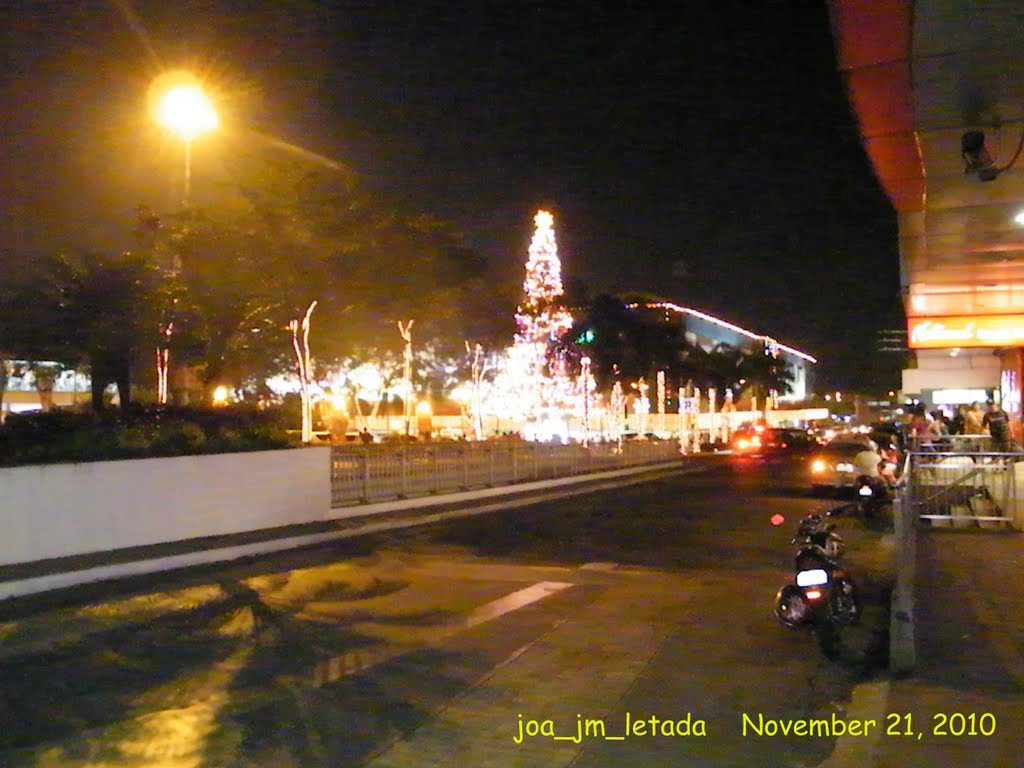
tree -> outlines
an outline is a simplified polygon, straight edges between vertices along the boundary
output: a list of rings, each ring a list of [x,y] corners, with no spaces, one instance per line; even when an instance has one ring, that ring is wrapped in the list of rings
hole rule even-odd
[[[87,366],[92,378],[92,401],[94,409],[102,410],[104,389],[108,383],[117,383],[122,410],[131,404],[132,370],[142,351],[155,342],[155,274],[144,258],[130,253],[111,255],[93,252],[59,254],[34,260],[31,265],[11,271],[0,296],[0,336],[6,349],[14,355],[29,360],[58,362],[73,367]]]
[[[238,194],[206,209],[189,209],[156,221],[148,214],[140,219],[139,233],[153,262],[177,267],[173,280],[167,281],[176,300],[172,357],[195,368],[206,386],[223,379],[262,378],[288,368],[288,321],[302,314],[312,300],[318,300],[317,317],[310,343],[318,360],[338,360],[362,346],[375,345],[388,338],[396,321],[415,318],[424,342],[449,338],[451,350],[460,349],[467,325],[477,322],[476,335],[494,333],[494,305],[487,302],[487,273],[481,256],[461,245],[457,234],[430,216],[403,217],[361,191],[351,177],[332,173],[309,173],[295,163],[257,161],[239,176]]]
[[[584,354],[591,358],[591,369],[599,389],[609,391],[616,379],[633,381],[643,377],[653,380],[659,370],[666,371],[668,380],[675,382],[685,381],[687,355],[693,352],[683,335],[681,326],[676,322],[664,322],[650,314],[639,312],[629,307],[623,298],[609,294],[601,294],[593,300],[583,315],[562,338],[562,346],[570,348],[572,356],[578,359]]]

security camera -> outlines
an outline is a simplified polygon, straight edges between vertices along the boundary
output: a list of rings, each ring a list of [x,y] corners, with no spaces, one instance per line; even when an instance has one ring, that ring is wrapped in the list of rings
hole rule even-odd
[[[965,165],[965,173],[977,175],[981,181],[993,181],[1000,173],[991,156],[985,147],[985,134],[981,131],[967,131],[962,136],[961,145],[962,155]]]

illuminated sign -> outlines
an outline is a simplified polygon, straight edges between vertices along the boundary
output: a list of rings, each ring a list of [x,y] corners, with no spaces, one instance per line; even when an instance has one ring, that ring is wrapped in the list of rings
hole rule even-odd
[[[954,316],[930,318],[914,317],[908,318],[908,346],[912,349],[973,347],[1003,347],[1024,346],[1024,314],[1008,315]]]

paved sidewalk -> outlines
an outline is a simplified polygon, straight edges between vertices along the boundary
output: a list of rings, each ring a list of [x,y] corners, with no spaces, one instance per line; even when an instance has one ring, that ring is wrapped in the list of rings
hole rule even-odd
[[[1008,532],[923,531],[918,536],[916,584],[916,630],[918,667],[913,675],[861,687],[849,714],[880,717],[879,737],[865,744],[840,743],[827,766],[876,766],[880,768],[910,768],[964,765],[1017,768],[1024,765],[1024,562],[1024,535]]]

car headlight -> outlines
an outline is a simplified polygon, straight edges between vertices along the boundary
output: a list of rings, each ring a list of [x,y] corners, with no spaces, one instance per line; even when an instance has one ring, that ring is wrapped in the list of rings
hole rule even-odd
[[[820,459],[818,459],[813,461],[811,468],[813,473],[819,473],[824,472],[827,468],[826,462]]]
[[[836,465],[836,471],[844,473],[853,473],[855,470],[854,465],[850,463],[840,463]]]

